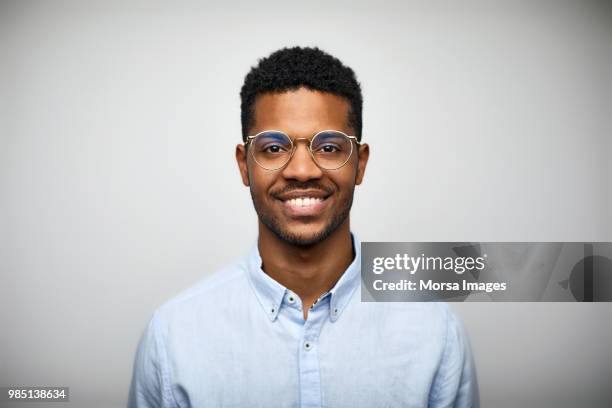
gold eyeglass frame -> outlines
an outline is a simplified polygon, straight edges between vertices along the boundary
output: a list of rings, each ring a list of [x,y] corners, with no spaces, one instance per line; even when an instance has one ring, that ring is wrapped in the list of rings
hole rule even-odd
[[[291,144],[291,153],[287,161],[277,168],[268,168],[259,163],[255,157],[254,150],[251,148],[253,160],[262,168],[269,171],[274,171],[279,170],[286,166],[291,160],[296,150],[296,145],[293,141],[302,140],[308,140],[309,142],[307,146],[308,152],[309,152],[314,163],[323,170],[337,170],[343,167],[350,159],[354,150],[352,141],[354,141],[357,146],[361,145],[356,136],[352,136],[340,131],[332,129],[328,129],[317,132],[310,139],[305,137],[292,139],[288,134],[282,131],[272,129],[268,129],[260,132],[254,135],[247,136],[243,146],[248,147],[248,143],[251,143],[259,136],[265,133],[272,132],[277,132],[286,136],[289,140]],[[325,168],[320,165],[315,158],[312,149],[312,144],[318,135],[327,132],[334,132],[339,133],[346,137],[350,142],[351,150],[345,161],[340,166],[333,168]]]

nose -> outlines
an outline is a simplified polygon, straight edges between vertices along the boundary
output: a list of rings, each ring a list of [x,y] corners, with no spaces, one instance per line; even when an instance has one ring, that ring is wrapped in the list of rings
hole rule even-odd
[[[300,181],[307,181],[313,179],[318,179],[322,177],[323,173],[321,169],[315,163],[308,147],[310,141],[306,138],[297,138],[293,140],[294,144],[294,151],[292,157],[283,169],[282,172],[283,177],[287,179],[292,179]]]

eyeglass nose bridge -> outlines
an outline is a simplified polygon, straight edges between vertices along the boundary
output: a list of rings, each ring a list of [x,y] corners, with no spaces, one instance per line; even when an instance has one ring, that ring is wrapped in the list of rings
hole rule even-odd
[[[301,140],[305,140],[307,144],[307,150],[313,162],[316,166],[320,168],[320,166],[317,162],[312,151],[312,139],[310,139],[306,137],[302,137],[298,138],[294,138],[294,139],[289,138],[292,144],[291,153],[289,157],[285,163],[281,168],[286,168],[292,159],[296,150],[297,150],[297,146],[296,141]]]

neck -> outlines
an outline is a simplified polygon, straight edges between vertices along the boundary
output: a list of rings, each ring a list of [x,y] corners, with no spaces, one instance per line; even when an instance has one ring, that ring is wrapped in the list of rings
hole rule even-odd
[[[311,246],[303,247],[291,245],[280,239],[263,224],[259,222],[259,233],[258,246],[262,262],[262,269],[271,277],[284,286],[297,294],[301,298],[304,311],[304,315],[306,319],[308,309],[320,296],[331,289],[351,263],[354,257],[348,216],[344,223],[337,228],[331,235],[324,240]]]

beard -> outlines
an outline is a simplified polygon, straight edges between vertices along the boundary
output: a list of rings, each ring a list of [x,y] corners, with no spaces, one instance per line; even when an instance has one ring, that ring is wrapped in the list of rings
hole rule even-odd
[[[349,215],[352,205],[354,190],[354,186],[346,198],[339,202],[338,207],[330,219],[328,219],[323,229],[312,234],[296,233],[292,232],[268,207],[257,199],[251,187],[250,191],[254,207],[260,221],[278,238],[282,241],[290,245],[301,247],[307,247],[315,245],[327,239],[339,226],[343,224]]]

